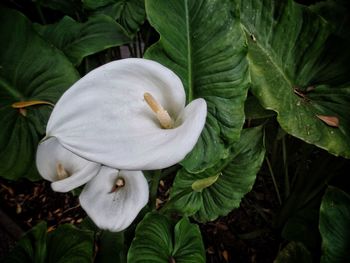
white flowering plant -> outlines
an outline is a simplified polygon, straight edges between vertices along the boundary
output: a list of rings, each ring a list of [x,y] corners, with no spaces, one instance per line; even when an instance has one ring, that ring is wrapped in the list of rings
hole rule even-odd
[[[346,1],[330,0],[311,5],[296,3],[291,0],[198,0],[139,0],[65,1],[32,1],[22,8],[9,1],[0,6],[0,112],[2,127],[0,134],[0,167],[1,185],[6,185],[6,180],[50,181],[51,190],[59,195],[73,195],[86,217],[81,224],[50,226],[43,222],[34,227],[20,240],[16,248],[5,258],[5,262],[178,262],[228,262],[240,260],[224,241],[216,243],[205,236],[207,228],[215,224],[214,237],[218,231],[229,232],[241,243],[230,246],[235,248],[251,236],[262,239],[268,232],[283,249],[276,245],[267,259],[285,262],[322,257],[322,262],[339,262],[348,256],[348,249],[338,249],[348,244],[350,200],[346,190],[326,186],[332,179],[343,180],[342,168],[349,166],[350,150],[350,82],[349,53],[346,48],[349,42]],[[241,208],[257,225],[252,232],[242,233],[235,228],[241,221],[231,214]],[[254,249],[248,249],[252,254],[248,258],[265,258]],[[338,224],[333,225],[328,222],[337,219]],[[259,188],[264,190],[263,195],[256,192]]]

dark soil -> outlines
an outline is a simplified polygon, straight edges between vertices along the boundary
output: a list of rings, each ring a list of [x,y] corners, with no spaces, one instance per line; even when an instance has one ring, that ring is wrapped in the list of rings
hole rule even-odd
[[[46,220],[49,230],[56,228],[59,225],[65,223],[71,223],[73,224],[80,223],[86,215],[80,206],[77,197],[74,197],[71,193],[65,194],[55,192],[50,188],[50,183],[45,181],[37,182],[31,182],[27,181],[17,182],[6,181],[2,179],[0,181],[0,208],[5,212],[25,231],[27,231],[41,221]]]
[[[208,263],[214,262],[265,263],[272,263],[278,252],[280,242],[279,238],[279,234],[274,231],[271,226],[273,220],[274,212],[278,209],[278,205],[271,182],[265,182],[264,178],[259,175],[252,191],[243,199],[239,208],[234,210],[225,217],[220,217],[218,220],[204,224],[199,224],[205,245]],[[25,231],[34,226],[42,220],[46,220],[49,230],[51,230],[64,223],[79,224],[86,215],[80,206],[77,197],[70,193],[65,194],[53,192],[49,183],[44,181],[38,182],[31,182],[27,181],[15,182],[0,179],[0,209],[4,212]],[[164,181],[161,181],[159,188],[159,203],[167,199],[172,179]],[[13,245],[13,240],[9,239],[9,250]]]

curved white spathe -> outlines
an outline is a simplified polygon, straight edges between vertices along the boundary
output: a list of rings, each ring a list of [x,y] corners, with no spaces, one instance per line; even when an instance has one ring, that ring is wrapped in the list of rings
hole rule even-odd
[[[52,182],[51,186],[54,191],[61,192],[67,192],[86,183],[99,172],[101,165],[97,163],[89,161],[79,156],[64,148],[55,137],[50,137],[40,143],[37,150],[36,159],[36,164],[39,172],[44,179]],[[61,165],[68,174],[68,178],[60,179],[58,175],[57,165]]]
[[[147,181],[141,171],[127,171],[123,170],[119,171],[113,168],[102,166],[99,174],[87,183],[79,197],[81,206],[92,220],[99,228],[115,232],[121,231],[127,228],[133,221],[144,206],[148,203],[149,191]],[[122,178],[124,181],[124,186],[115,190],[114,189],[117,178]]]
[[[131,58],[112,62],[104,65],[92,71],[77,82],[60,98],[52,113],[47,126],[47,136],[55,136],[65,148],[76,154],[94,162],[119,169],[134,170],[150,170],[168,167],[181,161],[192,149],[196,143],[204,126],[207,112],[206,102],[202,99],[195,100],[185,107],[185,92],[180,79],[170,70],[158,63],[151,60]],[[150,93],[168,112],[175,122],[175,129],[162,129],[155,115],[145,101],[143,96],[146,92]]]

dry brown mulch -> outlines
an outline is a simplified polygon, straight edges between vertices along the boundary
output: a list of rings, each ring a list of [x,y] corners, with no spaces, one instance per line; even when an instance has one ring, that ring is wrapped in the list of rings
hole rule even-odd
[[[35,182],[26,181],[16,182],[7,181],[2,179],[0,181],[0,206],[25,232],[41,221],[45,220],[50,230],[61,224],[68,223],[76,224],[81,222],[86,215],[80,206],[77,197],[70,193],[64,194],[55,192],[50,188],[50,183],[45,181]]]

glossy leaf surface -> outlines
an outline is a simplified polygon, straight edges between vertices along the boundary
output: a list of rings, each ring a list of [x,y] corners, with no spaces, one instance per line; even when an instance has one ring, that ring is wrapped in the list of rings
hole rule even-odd
[[[63,18],[56,24],[42,26],[38,24],[36,25],[36,29],[43,38],[50,42],[56,47],[64,52],[65,54],[74,65],[79,65],[84,57],[112,47],[118,46],[130,42],[130,40],[123,28],[110,17],[105,15],[97,15],[89,18],[87,22],[83,23],[79,23],[67,16]]]
[[[294,136],[326,150],[335,155],[339,155],[350,158],[350,122],[348,116],[350,109],[350,76],[347,56],[342,51],[343,42],[330,38],[330,27],[322,19],[305,7],[288,0],[280,1],[264,0],[249,0],[241,2],[241,13],[242,25],[246,32],[249,47],[248,58],[253,93],[265,108],[276,111],[278,115],[277,119],[284,130]],[[317,117],[317,115],[331,116],[339,119],[339,127],[330,126]]]
[[[93,0],[84,0],[83,3],[86,8],[94,10],[94,12],[104,14],[109,16],[116,20],[120,24],[132,35],[137,32],[139,28],[143,23],[146,17],[145,12],[145,7],[144,0],[97,0],[99,1]]]
[[[234,144],[230,150],[229,156],[213,167],[201,173],[195,174],[188,173],[185,169],[180,170],[176,177],[170,197],[173,198],[183,192],[190,188],[193,183],[198,180],[218,175],[217,180],[212,184],[200,192],[193,191],[179,198],[175,203],[175,209],[187,215],[194,215],[195,219],[202,222],[211,221],[220,216],[224,216],[234,209],[238,207],[243,196],[250,191],[255,181],[256,175],[259,170],[263,160],[265,152],[263,145],[263,133],[261,127],[243,130],[240,141]]]
[[[46,258],[47,251],[47,247],[46,242],[47,235],[46,231],[47,231],[46,223],[42,222],[34,227],[24,235],[4,260],[4,263],[20,263],[24,262],[33,263],[44,263]]]
[[[155,213],[148,213],[136,228],[136,235],[132,243],[128,253],[128,262],[139,263],[137,262],[148,263],[163,263],[167,262],[186,263],[198,263],[205,262],[205,253],[203,244],[198,226],[191,224],[187,218],[183,218],[174,225],[166,216]]]
[[[90,262],[93,257],[94,249],[94,234],[92,231],[84,230],[79,229],[72,225],[68,224],[64,224],[59,226],[56,230],[48,234],[47,246],[48,252],[47,258],[47,262],[65,263],[82,262]]]
[[[38,142],[44,134],[46,123],[52,107],[45,104],[34,105],[23,109],[13,108],[12,104],[17,102],[38,100],[54,103],[68,87],[78,79],[78,75],[74,67],[62,53],[39,37],[26,17],[14,10],[0,8],[0,33],[1,37],[0,46],[0,116],[2,127],[0,133],[0,176],[13,180],[22,177],[33,179],[39,178],[34,163],[34,156]]]
[[[228,145],[238,140],[244,119],[244,101],[247,93],[246,76],[247,72],[246,47],[242,30],[239,23],[239,15],[238,8],[229,0],[200,1],[188,0],[173,1],[146,0],[146,12],[150,23],[160,34],[160,41],[147,50],[145,57],[157,61],[173,70],[181,79],[185,87],[188,103],[196,98],[204,98],[208,106],[208,114],[205,128],[196,146],[192,152],[182,163],[188,171],[199,172],[213,165],[223,158],[227,157],[227,152]]]
[[[59,226],[57,229],[49,233],[47,233],[46,223],[40,223],[24,235],[23,237],[5,260],[6,263],[15,262],[22,262],[45,263],[43,262],[68,263],[79,262],[86,263],[90,262],[93,255],[94,243],[94,233],[87,230],[81,230],[71,225],[67,224]]]

